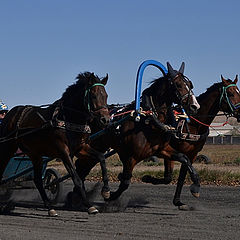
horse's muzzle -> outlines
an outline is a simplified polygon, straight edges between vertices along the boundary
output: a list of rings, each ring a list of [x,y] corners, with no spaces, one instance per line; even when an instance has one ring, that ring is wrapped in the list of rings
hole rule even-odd
[[[189,108],[190,115],[191,114],[196,114],[199,108],[194,104],[191,104]]]
[[[100,121],[99,119],[100,124],[104,126],[105,128],[110,122],[110,118],[108,117],[100,117]]]

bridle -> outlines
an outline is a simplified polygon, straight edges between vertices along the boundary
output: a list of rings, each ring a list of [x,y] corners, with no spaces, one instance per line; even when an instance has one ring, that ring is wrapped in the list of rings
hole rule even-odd
[[[189,105],[190,98],[193,94],[192,87],[193,89],[192,83],[187,77],[182,74],[178,74],[173,78],[169,77],[170,83],[173,87],[174,86],[176,94],[177,99],[181,106],[182,105],[183,105],[184,100],[186,100],[186,104]],[[188,92],[186,94],[182,95],[181,94],[174,80],[178,78],[178,77],[182,77],[181,78],[189,88]],[[190,88],[188,85],[189,82]]]
[[[231,110],[231,113],[234,113],[239,107],[240,109],[240,102],[236,104],[233,104],[231,100],[229,98],[227,94],[227,90],[229,87],[233,87],[237,85],[233,83],[234,84],[231,84],[227,86],[223,86],[222,88],[222,92],[220,97],[219,106],[221,106],[223,99],[225,99],[227,103],[227,104]]]
[[[107,109],[107,105],[103,105],[96,108],[91,108],[91,104],[90,91],[93,87],[97,86],[101,86],[104,87],[105,85],[101,83],[96,83],[92,85],[86,89],[84,97],[84,102],[86,103],[88,111],[91,113],[95,113],[102,109]]]

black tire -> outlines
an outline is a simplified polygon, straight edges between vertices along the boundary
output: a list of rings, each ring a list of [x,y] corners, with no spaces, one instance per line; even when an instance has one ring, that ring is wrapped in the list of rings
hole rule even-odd
[[[210,158],[205,155],[198,155],[196,159],[196,163],[197,162],[201,163],[202,162],[206,164],[212,163],[211,162]]]
[[[13,194],[13,190],[10,188],[0,186],[0,202],[9,202],[11,199]]]
[[[43,185],[47,196],[49,201],[53,204],[54,204],[58,203],[61,199],[63,192],[63,182],[59,182],[58,179],[62,177],[61,176],[56,169],[52,168],[47,168],[46,171],[43,181]]]

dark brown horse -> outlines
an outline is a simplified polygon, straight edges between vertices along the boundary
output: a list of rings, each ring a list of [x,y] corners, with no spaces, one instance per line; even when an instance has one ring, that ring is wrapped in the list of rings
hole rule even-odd
[[[119,175],[120,185],[116,192],[112,192],[109,199],[113,200],[117,198],[128,188],[134,167],[137,163],[146,158],[155,154],[165,154],[186,165],[192,178],[193,183],[191,191],[195,194],[198,194],[200,185],[197,173],[191,165],[189,159],[173,149],[166,149],[171,137],[171,131],[161,122],[165,121],[167,112],[174,102],[183,105],[186,110],[191,110],[195,112],[199,107],[195,97],[192,92],[192,83],[183,75],[184,67],[183,63],[179,71],[174,71],[168,62],[168,75],[153,81],[150,87],[143,92],[143,102],[142,107],[148,110],[151,108],[152,115],[141,116],[140,121],[135,121],[135,117],[126,119],[120,125],[117,121],[118,128],[109,131],[106,135],[93,141],[85,148],[81,152],[82,156],[76,161],[76,168],[80,178],[84,180],[91,169],[100,161],[104,160],[104,152],[111,147],[117,152],[123,164],[123,172]],[[124,109],[126,113],[134,107],[134,104],[131,104]],[[103,179],[106,187],[102,190],[107,192],[107,179]]]
[[[193,164],[198,154],[202,149],[206,141],[209,131],[209,127],[213,120],[216,116],[219,111],[223,112],[227,115],[232,115],[239,118],[240,97],[240,93],[238,88],[236,85],[238,80],[237,75],[234,81],[224,79],[221,75],[222,82],[216,83],[209,88],[208,88],[206,92],[200,95],[197,99],[201,107],[200,108],[195,116],[191,120],[189,123],[184,122],[183,131],[176,137],[172,137],[170,143],[171,147],[185,154]],[[143,177],[143,181],[155,184],[166,184],[171,183],[172,179],[174,163],[171,158],[167,158],[163,155],[158,154],[159,157],[164,157],[164,163],[165,167],[164,178],[162,179],[155,178],[147,175]],[[183,204],[180,200],[181,191],[184,183],[187,172],[187,169],[185,165],[182,165],[180,171],[176,192],[174,198],[173,203],[181,209],[186,209],[189,207],[187,205]]]
[[[43,187],[42,178],[42,156],[46,156],[52,158],[60,158],[63,162],[74,183],[75,187],[80,195],[83,202],[89,213],[97,213],[97,209],[90,204],[87,199],[83,188],[82,183],[77,174],[72,159],[73,156],[78,156],[78,154],[91,133],[91,128],[99,130],[107,125],[110,118],[107,107],[107,94],[104,87],[108,81],[108,76],[101,80],[92,73],[86,72],[78,75],[76,83],[68,87],[60,99],[47,107],[43,108],[34,106],[17,106],[10,110],[4,119],[1,127],[0,160],[0,181],[7,165],[10,159],[19,148],[29,156],[33,164],[34,170],[34,182],[41,196],[45,206],[48,210],[51,217],[57,215],[46,195]]]

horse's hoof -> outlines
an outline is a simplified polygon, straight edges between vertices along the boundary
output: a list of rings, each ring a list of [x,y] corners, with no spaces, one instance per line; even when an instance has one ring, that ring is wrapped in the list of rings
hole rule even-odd
[[[48,209],[48,214],[50,217],[54,217],[58,216],[57,212],[53,209],[49,210]]]
[[[88,209],[88,214],[96,214],[100,212],[93,206]]]
[[[197,185],[193,184],[190,186],[190,190],[193,196],[197,198],[201,197],[200,196],[200,185]]]
[[[110,191],[105,192],[107,191],[102,191],[101,193],[102,197],[106,200],[109,199],[111,194],[110,195]]]
[[[200,193],[193,193],[192,191],[192,195],[196,198],[199,198],[200,197]]]
[[[178,208],[179,210],[186,211],[190,210],[188,206],[189,205],[184,204],[180,206],[178,206]]]

